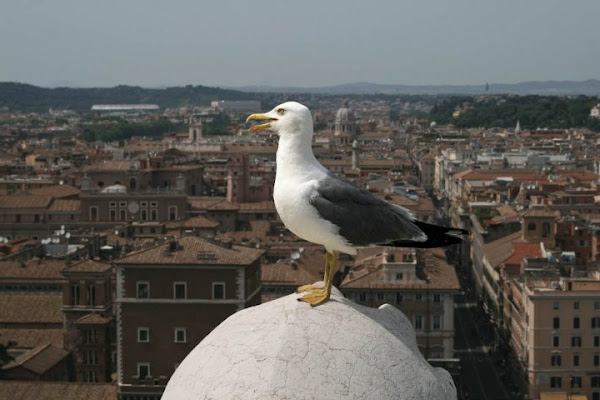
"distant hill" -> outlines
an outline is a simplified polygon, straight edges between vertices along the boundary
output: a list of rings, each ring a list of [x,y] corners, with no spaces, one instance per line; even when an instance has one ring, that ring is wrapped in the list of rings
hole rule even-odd
[[[141,103],[158,104],[161,108],[191,105],[209,105],[211,100],[221,99],[230,100],[246,100],[255,99],[256,95],[250,93],[212,87],[198,86],[171,87],[163,89],[150,89],[133,86],[118,86],[110,88],[69,88],[65,87],[53,88],[44,88],[22,83],[6,82],[0,82],[0,108],[6,107],[11,110],[46,112],[49,108],[58,109],[69,109],[77,111],[88,111],[93,104],[137,104]]]
[[[534,81],[511,84],[496,84],[490,83],[487,92],[485,83],[478,85],[397,85],[370,83],[366,82],[352,83],[333,86],[304,88],[293,87],[248,86],[235,88],[239,90],[249,92],[294,93],[308,93],[334,95],[351,94],[363,95],[372,94],[397,95],[472,95],[495,94],[540,95],[581,95],[596,96],[600,95],[600,80],[591,79],[584,81]]]

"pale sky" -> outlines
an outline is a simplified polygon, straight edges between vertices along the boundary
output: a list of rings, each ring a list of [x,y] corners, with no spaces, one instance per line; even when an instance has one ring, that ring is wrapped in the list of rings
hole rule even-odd
[[[458,84],[513,83],[531,80],[569,80],[600,79],[600,0],[392,0],[388,1],[318,0],[273,1],[177,0],[0,0],[0,81],[15,81],[45,86],[111,86],[122,84],[147,86],[199,84],[213,86],[278,85],[307,87],[359,82],[398,84]]]

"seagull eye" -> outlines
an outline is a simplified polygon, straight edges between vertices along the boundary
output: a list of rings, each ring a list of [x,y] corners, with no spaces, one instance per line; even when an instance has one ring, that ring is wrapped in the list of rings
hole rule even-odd
[[[284,115],[285,111],[283,108],[279,108],[278,110],[277,108],[277,113],[280,115]]]

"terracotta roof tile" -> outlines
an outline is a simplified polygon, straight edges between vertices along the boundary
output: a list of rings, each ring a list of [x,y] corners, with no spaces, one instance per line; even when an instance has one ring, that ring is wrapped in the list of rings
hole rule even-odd
[[[37,347],[21,355],[5,365],[2,369],[5,370],[9,370],[18,367],[24,368],[36,374],[40,375],[44,373],[68,356],[69,352],[61,348],[48,344],[50,343]]]
[[[104,263],[97,261],[88,259],[74,264],[64,269],[65,272],[99,272],[99,273],[108,271],[113,267],[109,264]]]
[[[50,211],[80,211],[81,205],[80,200],[74,199],[55,199],[49,208]]]
[[[201,265],[249,265],[261,257],[264,252],[263,250],[234,245],[231,249],[226,248],[199,237],[191,236],[183,236],[177,241],[180,248],[173,252],[168,251],[170,243],[164,243],[149,249],[147,249],[132,253],[116,261],[116,264],[162,264],[171,265],[184,264],[188,265],[192,264]]]
[[[218,199],[214,200],[210,199],[211,200],[190,200],[189,202],[192,208],[196,210],[220,210],[224,211],[229,210],[238,210],[239,206],[226,200],[222,199]]]
[[[62,307],[63,303],[62,293],[52,294],[14,294],[0,293],[0,323],[52,323],[63,324],[63,318]]]
[[[21,281],[26,280],[53,280],[62,281],[64,278],[61,273],[65,266],[65,262],[62,260],[43,260],[33,259],[23,263],[14,261],[0,261],[0,280],[17,280]]]
[[[58,199],[71,197],[75,197],[79,195],[81,191],[75,187],[68,185],[48,185],[38,188],[30,189],[25,192],[21,192],[18,194],[23,194],[28,193],[34,195],[45,195],[52,196]]]
[[[399,289],[418,290],[458,290],[460,286],[456,273],[453,267],[447,263],[443,250],[439,248],[422,250],[420,260],[423,266],[424,282],[405,282],[399,281],[387,282],[383,279],[384,275],[383,264],[371,269],[363,267],[354,270],[348,274],[342,283],[341,289],[384,289],[395,290]]]
[[[34,348],[49,343],[58,347],[63,347],[63,329],[24,329],[0,328],[0,343],[7,345],[9,341],[15,343],[15,348]]]
[[[47,209],[54,197],[47,195],[40,195],[18,194],[19,195],[0,196],[0,209]]]

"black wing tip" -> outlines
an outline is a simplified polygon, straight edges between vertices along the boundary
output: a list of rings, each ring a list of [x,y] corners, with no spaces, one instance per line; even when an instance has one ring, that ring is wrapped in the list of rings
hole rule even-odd
[[[413,222],[427,235],[427,241],[408,241],[406,240],[390,242],[387,246],[402,247],[429,248],[444,247],[457,244],[460,244],[469,233],[467,230],[459,228],[445,227],[425,223],[418,221]]]

